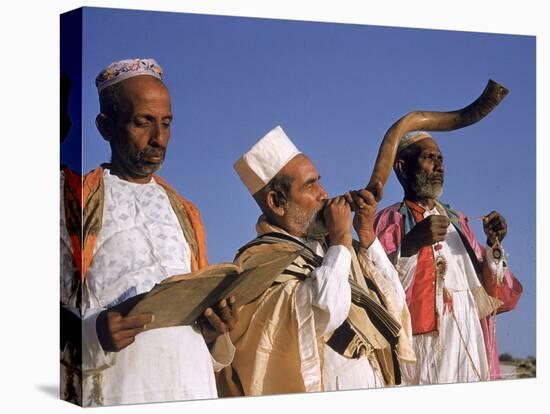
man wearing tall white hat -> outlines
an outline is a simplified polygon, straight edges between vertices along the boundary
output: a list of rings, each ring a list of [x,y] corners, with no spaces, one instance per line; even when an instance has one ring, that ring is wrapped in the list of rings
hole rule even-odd
[[[63,343],[61,388],[62,398],[86,406],[123,404],[203,398],[215,398],[217,394],[214,372],[231,362],[234,349],[226,332],[231,329],[236,319],[233,297],[222,301],[214,309],[208,308],[199,324],[147,330],[146,325],[152,322],[154,314],[125,315],[133,299],[169,276],[195,271],[207,265],[204,231],[198,209],[155,174],[164,161],[170,134],[172,115],[170,97],[160,66],[152,59],[129,59],[112,63],[97,76],[96,83],[99,94],[100,112],[96,119],[98,130],[110,146],[112,155],[110,162],[81,177],[66,168],[61,181],[61,302],[63,309],[72,313],[78,321],[75,332]]]
[[[218,383],[220,395],[257,395],[377,387],[399,383],[399,360],[414,360],[408,339],[408,313],[397,274],[376,238],[372,226],[377,204],[372,194],[365,190],[330,199],[320,182],[320,175],[311,160],[296,148],[281,127],[276,127],[261,139],[235,163],[235,169],[262,212],[256,226],[258,237],[241,248],[237,255],[242,255],[257,244],[285,244],[296,247],[301,254],[260,297],[240,310],[239,321],[230,335],[237,350],[232,364],[224,370]],[[355,213],[353,223],[360,241],[352,241],[352,209]]]

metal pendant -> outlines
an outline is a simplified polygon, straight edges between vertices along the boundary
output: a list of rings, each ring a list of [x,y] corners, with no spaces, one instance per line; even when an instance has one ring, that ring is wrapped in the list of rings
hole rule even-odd
[[[501,260],[503,256],[503,252],[502,249],[499,244],[495,243],[495,244],[492,248],[492,254],[493,258],[497,264]]]
[[[438,255],[436,258],[435,264],[436,268],[436,272],[437,276],[443,279],[444,279],[447,271],[448,266],[446,258],[442,255]]]

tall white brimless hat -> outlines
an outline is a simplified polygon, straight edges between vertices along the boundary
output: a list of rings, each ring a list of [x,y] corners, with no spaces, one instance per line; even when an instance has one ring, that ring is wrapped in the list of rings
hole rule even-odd
[[[253,195],[267,184],[292,158],[301,153],[288,137],[279,125],[269,132],[262,138],[234,164],[234,168],[249,191]]]

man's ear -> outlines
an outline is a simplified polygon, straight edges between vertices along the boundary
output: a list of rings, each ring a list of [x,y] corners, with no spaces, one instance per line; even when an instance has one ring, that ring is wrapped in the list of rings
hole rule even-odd
[[[269,210],[275,215],[280,217],[284,216],[286,208],[285,207],[286,203],[283,204],[278,195],[275,191],[272,190],[267,193],[266,198],[266,204]]]
[[[111,121],[109,117],[103,113],[99,113],[96,117],[95,123],[98,130],[104,139],[109,142],[112,140],[113,134],[113,129]]]
[[[409,177],[407,177],[406,168],[406,163],[403,159],[399,159],[395,161],[394,168],[398,176],[405,180]]]

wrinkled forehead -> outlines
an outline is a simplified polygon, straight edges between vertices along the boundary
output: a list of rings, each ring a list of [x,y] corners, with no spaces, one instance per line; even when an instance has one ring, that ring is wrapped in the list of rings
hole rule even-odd
[[[162,81],[151,76],[145,75],[140,76],[136,76],[125,80],[120,83],[120,93],[124,99],[125,98],[133,102],[151,100],[165,100],[170,101],[170,95],[168,90]]]
[[[413,145],[418,155],[427,152],[440,154],[441,152],[439,147],[436,141],[431,138],[426,138],[414,144]]]
[[[295,181],[299,183],[304,182],[313,178],[317,178],[319,175],[319,173],[312,161],[304,154],[299,154],[294,157],[281,169],[280,173],[292,177]]]

